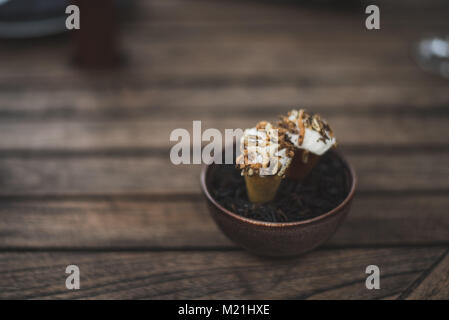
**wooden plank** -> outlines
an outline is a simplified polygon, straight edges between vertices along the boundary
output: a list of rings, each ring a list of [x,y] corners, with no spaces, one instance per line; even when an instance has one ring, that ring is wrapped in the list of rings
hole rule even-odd
[[[414,31],[412,39],[404,39],[404,32],[396,32],[389,30],[381,34],[367,34],[366,30],[352,27],[356,32],[349,30],[335,34],[334,28],[318,28],[319,32],[304,31],[299,35],[301,27],[268,31],[257,27],[249,34],[239,29],[225,28],[214,33],[201,31],[194,28],[190,35],[185,35],[184,27],[161,29],[149,34],[147,30],[153,27],[138,26],[127,30],[122,42],[129,60],[125,68],[115,72],[92,74],[80,72],[69,64],[70,50],[65,43],[57,42],[34,43],[33,46],[7,45],[0,53],[0,61],[9,61],[2,64],[2,71],[0,75],[0,85],[4,89],[31,84],[35,87],[72,87],[101,86],[113,82],[118,86],[141,79],[140,83],[154,83],[158,81],[183,83],[202,78],[205,83],[222,78],[239,79],[251,77],[256,84],[258,79],[269,78],[281,81],[302,79],[304,83],[329,84],[345,84],[350,85],[375,83],[392,84],[404,83],[411,84],[424,80],[434,83],[444,83],[439,79],[425,75],[409,57],[413,42],[421,35]],[[182,38],[172,36],[182,33]]]
[[[427,195],[423,193],[411,194],[406,192],[402,194],[394,193],[387,195],[374,194],[370,195],[360,194],[355,198],[351,213],[328,245],[332,246],[377,245],[426,244],[449,243],[448,229],[449,225],[447,210],[449,200],[445,194],[432,193]]]
[[[239,298],[266,299],[324,298],[335,299],[349,299],[354,298],[373,299],[391,295],[403,290],[424,270],[430,266],[444,249],[434,248],[402,248],[325,250],[317,251],[296,259],[268,259],[258,258],[241,251],[219,252],[150,252],[134,253],[114,252],[110,253],[94,252],[84,252],[0,253],[0,260],[0,298],[29,298],[114,299],[198,299],[202,298],[219,299]],[[377,264],[381,270],[381,290],[367,290],[365,286],[365,267],[371,264]],[[81,289],[70,291],[65,288],[65,267],[70,264],[77,264],[81,272]]]
[[[382,300],[397,300],[400,295],[398,292],[397,294],[396,294],[389,296],[383,297]]]
[[[178,20],[174,21],[153,19],[138,19],[123,25],[122,32],[124,41],[128,41],[134,45],[143,44],[163,45],[172,44],[197,44],[204,46],[203,40],[211,40],[211,46],[218,44],[224,45],[240,43],[244,47],[251,43],[257,44],[266,43],[264,36],[275,44],[286,44],[286,41],[291,41],[291,45],[301,45],[312,48],[316,46],[334,46],[337,51],[347,47],[358,48],[371,48],[376,49],[372,54],[384,54],[380,48],[390,49],[394,47],[398,48],[415,41],[429,31],[442,31],[449,23],[443,23],[436,21],[432,23],[408,25],[407,32],[403,32],[407,25],[402,23],[384,24],[381,31],[368,33],[359,16],[350,18],[344,17],[338,19],[339,26],[331,26],[335,20],[335,12],[330,23],[322,16],[309,17],[308,19],[301,21],[297,18],[293,20],[277,20],[263,19],[252,21],[241,19],[233,19],[229,17],[228,21],[219,21],[215,22],[201,19],[193,20]],[[396,54],[404,54],[404,52],[396,52]],[[436,15],[433,11],[430,15]]]
[[[71,155],[69,157],[54,155],[34,157],[30,158],[12,155],[0,159],[0,196],[23,195],[104,195],[137,194],[144,195],[187,194],[199,194],[199,181],[200,165],[173,165],[170,161],[168,151],[166,156],[142,156],[104,157],[92,155],[78,157]],[[358,191],[387,191],[391,190],[408,191],[424,191],[445,190],[449,189],[449,172],[446,165],[449,160],[449,153],[445,152],[438,153],[400,154],[377,153],[372,154],[353,154],[348,157],[356,169],[359,179]]]
[[[426,276],[408,296],[406,296],[407,299],[418,300],[449,300],[449,258],[448,251],[446,251],[436,265],[434,265],[429,274],[426,274]]]
[[[28,121],[20,122],[17,118],[13,121],[0,121],[0,150],[17,150],[40,151],[47,150],[94,151],[99,152],[110,149],[137,149],[148,150],[154,148],[167,150],[180,140],[170,141],[171,133],[178,128],[186,129],[190,134],[190,140],[183,141],[184,144],[191,144],[193,140],[193,120],[201,120],[202,132],[209,128],[217,128],[222,134],[222,144],[226,145],[225,134],[225,129],[243,129],[253,127],[259,120],[268,120],[277,121],[279,113],[286,114],[290,108],[281,109],[271,109],[265,113],[243,113],[239,115],[231,114],[213,115],[213,110],[201,116],[195,111],[190,117],[189,110],[183,111],[178,109],[177,115],[170,115],[170,110],[164,115],[154,116],[147,119],[115,119],[106,121],[82,119],[75,121],[64,120],[48,121]],[[447,125],[449,113],[438,116],[397,115],[389,113],[357,116],[340,113],[326,116],[334,131],[341,146],[348,147],[355,145],[368,147],[383,145],[391,148],[416,145],[421,146],[446,145],[449,131]],[[207,139],[203,144],[209,144]]]
[[[8,63],[2,65],[1,81],[5,84],[8,78],[14,85],[15,79],[31,81],[35,78],[50,79],[56,77],[63,78],[66,85],[75,86],[90,76],[96,79],[109,78],[121,83],[128,78],[131,82],[134,77],[154,78],[184,76],[177,81],[185,81],[193,76],[214,77],[247,76],[287,78],[298,77],[305,79],[325,81],[325,75],[335,83],[348,83],[352,75],[354,83],[371,83],[375,77],[383,77],[384,83],[389,80],[388,74],[395,79],[404,74],[403,81],[410,83],[417,82],[414,78],[409,79],[405,76],[415,75],[419,79],[422,72],[409,57],[412,42],[394,38],[385,44],[378,43],[375,38],[360,39],[357,45],[354,38],[351,43],[336,45],[328,42],[326,37],[315,36],[323,41],[315,45],[304,43],[294,32],[290,32],[290,38],[281,35],[283,40],[278,40],[279,34],[273,34],[271,38],[263,33],[241,41],[232,41],[214,40],[214,34],[200,42],[152,42],[151,37],[142,43],[139,39],[128,39],[124,44],[128,58],[127,67],[113,73],[100,73],[96,75],[81,73],[67,64],[70,53],[67,47],[60,44],[51,46],[38,44],[34,47],[6,47],[0,54],[0,58],[7,59]],[[32,63],[38,59],[38,64]],[[259,39],[263,35],[265,39]],[[35,59],[29,59],[30,55]]]
[[[167,120],[180,118],[180,111],[187,118],[198,119],[203,117],[207,119],[213,116],[235,118],[237,114],[241,117],[255,116],[259,115],[272,119],[294,107],[304,106],[327,117],[344,114],[348,117],[366,115],[373,117],[404,116],[419,115],[423,118],[427,118],[431,115],[448,115],[449,93],[447,82],[444,86],[431,86],[424,83],[412,87],[380,85],[350,86],[320,86],[306,87],[287,85],[273,85],[258,87],[246,87],[242,82],[240,87],[230,83],[225,87],[167,88],[127,88],[102,90],[88,89],[65,88],[60,91],[47,88],[43,90],[32,89],[2,92],[0,96],[0,122],[22,122],[26,120],[91,120],[116,120],[155,119],[163,117]]]
[[[244,21],[248,24],[264,21],[272,21],[283,22],[287,21],[305,25],[312,24],[317,21],[325,21],[336,28],[341,27],[351,22],[357,22],[360,26],[360,17],[365,4],[352,3],[346,4],[345,7],[340,6],[336,15],[335,6],[331,3],[305,4],[292,2],[276,3],[264,2],[253,5],[253,3],[208,1],[167,1],[162,4],[157,1],[143,1],[138,3],[142,17],[150,18],[154,17],[157,22],[166,23],[184,23],[194,21],[212,24],[229,23]],[[403,1],[399,2],[383,1],[374,2],[382,8],[382,21],[384,26],[389,25],[405,24],[410,19],[414,19],[419,26],[434,23],[446,23],[445,16],[445,11],[449,7],[443,1],[417,2]],[[434,20],[429,17],[433,16]]]
[[[227,82],[239,82],[255,85],[266,82],[277,83],[292,83],[300,85],[350,85],[371,84],[412,85],[424,81],[438,85],[445,84],[442,80],[428,75],[418,68],[408,56],[409,46],[401,50],[395,50],[381,56],[373,54],[373,49],[367,49],[365,53],[355,52],[352,47],[335,52],[332,57],[328,57],[330,48],[291,51],[286,49],[267,50],[263,47],[249,44],[245,45],[238,44],[233,47],[217,47],[213,50],[205,48],[200,56],[197,51],[202,49],[192,45],[188,47],[178,45],[174,48],[145,48],[133,50],[128,49],[129,63],[119,72],[95,74],[83,73],[69,65],[70,52],[56,48],[51,51],[30,49],[21,54],[16,51],[6,52],[3,56],[9,63],[3,64],[0,76],[0,85],[3,91],[24,87],[61,89],[68,88],[104,88],[112,85],[115,90],[128,86],[174,85],[184,86],[190,83],[216,86],[223,79]],[[30,55],[40,63],[36,64],[29,60]],[[179,52],[183,53],[180,57],[176,57]],[[405,54],[398,55],[398,51]],[[390,68],[383,68],[386,64]]]
[[[348,44],[332,45],[326,42],[326,38],[316,44],[310,45],[290,32],[290,38],[284,36],[282,41],[277,38],[278,34],[274,34],[272,39],[266,36],[263,40],[255,37],[246,41],[224,41],[211,40],[206,43],[174,43],[130,42],[125,45],[132,54],[134,66],[151,67],[152,71],[159,72],[163,70],[169,72],[177,71],[184,74],[201,73],[206,71],[219,73],[246,74],[251,71],[259,70],[262,74],[266,72],[281,72],[288,76],[294,74],[298,74],[304,70],[312,70],[312,66],[317,72],[333,66],[353,70],[357,67],[363,70],[372,70],[384,63],[396,60],[392,68],[400,70],[413,66],[407,55],[410,48],[410,42],[388,43],[380,45],[372,39],[357,45],[353,43]]]
[[[409,72],[402,79],[415,82],[411,72],[417,70],[409,57],[411,42],[423,35],[426,24],[434,32],[438,32],[437,25],[444,30],[448,26],[445,11],[437,7],[424,14],[422,6],[413,10],[401,8],[391,15],[389,10],[383,11],[383,28],[381,32],[366,33],[359,11],[335,13],[331,10],[290,6],[275,6],[266,4],[218,3],[191,2],[167,5],[140,3],[141,11],[150,13],[150,19],[144,16],[125,28],[123,34],[123,46],[128,53],[130,63],[120,72],[106,74],[106,78],[111,78],[132,79],[137,76],[152,75],[156,79],[166,76],[188,78],[193,75],[210,77],[231,76],[276,76],[280,79],[287,77],[301,76],[307,79],[314,73],[321,75],[319,80],[331,79],[348,83],[353,75],[353,81],[366,79],[364,83],[369,83],[373,73],[378,74],[383,81],[388,81],[402,70]],[[0,75],[2,86],[24,85],[24,80],[35,84],[72,86],[85,84],[86,75],[69,66],[70,48],[63,42],[46,41],[40,42],[35,41],[30,44],[5,44],[0,52],[0,61],[4,61]],[[428,20],[424,25],[420,25],[420,19]],[[147,25],[147,20],[157,25]],[[247,23],[254,24],[249,29]]]
[[[157,199],[144,197],[103,197],[96,199],[0,199],[0,219],[2,223],[0,229],[1,249],[15,248],[30,249],[41,249],[52,248],[67,249],[100,248],[104,249],[119,248],[123,249],[210,248],[230,248],[235,247],[217,228],[210,217],[204,199],[197,197],[172,197]],[[412,197],[406,194],[380,195],[372,195],[359,194],[354,202],[351,213],[334,236],[325,246],[330,247],[383,246],[395,245],[424,245],[449,244],[447,210],[449,199],[443,195],[416,195]]]
[[[123,88],[161,86],[167,87],[206,86],[210,87],[236,85],[251,86],[289,84],[297,87],[312,86],[355,86],[372,85],[412,87],[419,84],[428,88],[448,85],[442,79],[425,74],[410,58],[411,42],[389,45],[378,45],[374,40],[371,46],[360,40],[361,45],[350,44],[337,47],[331,44],[308,45],[305,49],[302,40],[289,39],[280,43],[274,34],[272,44],[268,38],[262,42],[256,39],[245,42],[215,42],[206,38],[199,43],[170,43],[138,45],[132,43],[125,45],[129,63],[123,69],[113,72],[92,74],[79,71],[68,63],[70,53],[66,47],[50,46],[3,50],[0,54],[0,59],[9,62],[2,65],[0,76],[0,88],[5,91],[28,88],[46,89],[89,88],[118,90]]]
[[[79,90],[110,91],[116,93],[142,88],[148,89],[157,88],[163,89],[180,88],[205,88],[212,89],[219,88],[238,87],[242,89],[251,88],[272,88],[288,86],[301,90],[309,88],[327,91],[340,89],[344,90],[361,88],[361,90],[385,90],[389,93],[396,88],[401,91],[409,87],[408,90],[443,91],[436,95],[444,94],[443,88],[447,88],[447,83],[443,78],[437,77],[423,71],[414,64],[398,69],[390,68],[386,69],[379,66],[374,68],[350,68],[343,70],[337,63],[323,68],[306,67],[299,71],[290,70],[290,73],[279,70],[268,71],[251,69],[247,72],[226,70],[221,71],[212,67],[200,72],[193,70],[187,74],[180,74],[181,69],[170,72],[163,71],[153,74],[151,68],[142,68],[138,70],[125,69],[120,73],[110,73],[107,77],[103,74],[90,75],[77,73],[72,70],[64,74],[62,66],[56,73],[45,73],[42,69],[28,74],[22,74],[18,71],[5,78],[0,78],[0,89],[5,93],[23,94],[29,91],[38,91],[51,90],[51,92],[64,91],[68,89]],[[391,88],[381,89],[386,86]],[[349,98],[347,103],[352,103]]]
[[[2,223],[0,230],[1,247],[42,248],[56,247],[61,248],[176,248],[201,247],[207,248],[220,247],[234,247],[231,243],[221,234],[209,216],[203,199],[189,200],[180,200],[175,198],[167,200],[150,200],[146,197],[129,200],[123,200],[108,197],[95,201],[76,200],[60,201],[56,200],[30,201],[0,201],[0,215]]]
[[[166,31],[158,30],[153,34],[147,34],[137,26],[135,30],[129,30],[123,40],[129,59],[127,66],[119,72],[87,74],[73,68],[67,63],[70,52],[65,43],[35,43],[31,46],[7,46],[0,53],[0,61],[9,61],[1,66],[0,85],[4,90],[20,87],[29,90],[28,86],[47,89],[51,87],[60,89],[79,87],[104,87],[113,86],[115,90],[132,86],[171,85],[179,86],[192,85],[216,85],[222,83],[250,84],[255,85],[266,82],[276,83],[297,83],[301,86],[308,85],[349,85],[353,87],[362,84],[394,84],[403,86],[426,82],[428,87],[435,85],[448,85],[443,80],[427,75],[420,70],[410,58],[411,40],[404,40],[404,32],[390,32],[368,34],[362,30],[354,33],[348,32],[333,35],[335,28],[319,28],[321,33],[309,35],[309,31],[304,33],[316,41],[312,43],[302,35],[298,36],[298,29],[272,31],[269,35],[265,30],[255,29],[251,34],[244,36],[242,30],[223,29],[219,35],[195,31],[193,35],[203,35],[199,40],[190,40],[189,36],[182,35],[182,39],[172,39],[171,34],[179,34],[184,27]],[[413,41],[420,36],[414,32]],[[159,42],[156,35],[160,36]]]

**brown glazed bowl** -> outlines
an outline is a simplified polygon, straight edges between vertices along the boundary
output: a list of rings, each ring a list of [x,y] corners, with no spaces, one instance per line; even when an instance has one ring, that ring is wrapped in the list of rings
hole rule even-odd
[[[227,237],[240,246],[257,255],[277,257],[281,257],[296,256],[312,250],[322,244],[333,235],[344,218],[349,213],[356,186],[356,176],[354,170],[339,152],[335,151],[329,151],[334,153],[342,162],[346,171],[348,194],[344,200],[334,209],[319,216],[309,219],[296,222],[279,223],[262,221],[246,218],[228,210],[215,201],[209,192],[213,175],[219,165],[213,164],[203,167],[201,174],[201,186],[206,198],[210,213],[218,226]]]

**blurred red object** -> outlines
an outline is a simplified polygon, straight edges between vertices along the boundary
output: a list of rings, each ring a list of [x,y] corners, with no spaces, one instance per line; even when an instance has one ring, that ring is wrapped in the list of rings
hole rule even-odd
[[[89,68],[111,68],[119,65],[121,60],[118,48],[118,22],[115,2],[112,0],[77,0],[73,3],[80,7],[80,29],[73,31],[75,46],[75,63],[79,66]]]

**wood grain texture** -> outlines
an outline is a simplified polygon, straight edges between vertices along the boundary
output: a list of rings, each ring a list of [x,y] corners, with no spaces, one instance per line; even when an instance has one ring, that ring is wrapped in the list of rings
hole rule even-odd
[[[0,58],[9,59],[9,64],[2,66],[0,77],[0,88],[6,91],[30,88],[39,89],[51,88],[62,90],[69,85],[73,88],[89,88],[93,87],[98,89],[151,86],[177,87],[202,85],[211,86],[235,85],[239,83],[248,86],[295,84],[299,87],[312,86],[334,86],[345,85],[349,86],[376,85],[415,86],[425,81],[426,85],[447,86],[442,80],[428,75],[420,70],[410,57],[413,42],[402,42],[402,47],[386,46],[385,50],[376,50],[376,46],[360,47],[353,45],[337,48],[331,43],[313,47],[302,43],[297,39],[292,39],[283,44],[267,47],[256,40],[243,43],[228,44],[221,42],[215,45],[213,40],[205,38],[203,44],[148,45],[148,47],[126,45],[128,58],[127,67],[118,71],[98,73],[94,75],[71,68],[68,62],[69,50],[64,44],[59,47],[40,47],[23,48],[22,54],[16,50],[7,50]],[[36,53],[39,64],[23,60],[31,53]],[[403,41],[398,33],[396,41]]]
[[[84,253],[55,252],[29,253],[0,253],[0,298],[57,299],[61,298],[80,299],[180,299],[199,299],[203,298],[216,299],[260,298],[285,299],[313,298],[336,299],[374,299],[392,295],[402,290],[435,260],[443,252],[441,248],[387,248],[373,249],[320,250],[296,259],[280,260],[264,259],[252,256],[240,251],[220,252],[158,252],[124,253],[117,252],[105,253],[100,252]],[[81,290],[69,291],[65,288],[65,267],[70,264],[77,264],[81,272]],[[381,268],[381,290],[367,290],[365,286],[365,267],[371,264],[376,264]]]
[[[449,259],[448,250],[447,250],[438,261],[432,267],[422,280],[417,285],[406,297],[407,299],[418,300],[449,300]]]
[[[16,121],[10,121],[0,122],[0,158],[2,149],[7,150],[18,150],[39,151],[51,150],[90,151],[99,152],[110,149],[127,150],[139,149],[148,151],[153,148],[167,150],[179,141],[177,137],[170,142],[171,133],[178,128],[186,129],[190,134],[190,140],[183,141],[183,144],[191,144],[193,140],[193,121],[201,120],[202,132],[209,128],[218,129],[222,135],[222,146],[225,142],[225,129],[243,129],[254,126],[260,118],[277,122],[278,116],[282,111],[285,115],[290,108],[272,110],[269,114],[259,115],[257,111],[251,115],[237,117],[233,115],[201,115],[194,113],[190,117],[188,109],[184,112],[178,109],[176,116],[167,115],[145,120],[90,121],[85,119],[81,121],[45,121],[20,123]],[[340,114],[326,116],[336,135],[340,146],[347,147],[354,145],[364,145],[366,149],[372,146],[382,146],[391,148],[416,145],[429,146],[447,145],[447,123],[449,119],[448,114],[440,117],[420,117],[416,115],[386,115],[347,116]],[[202,145],[209,144],[207,139]],[[423,128],[433,128],[427,131]],[[183,119],[178,118],[183,114]]]
[[[142,13],[152,13],[158,23],[182,23],[198,21],[205,23],[216,24],[238,21],[250,24],[268,20],[278,22],[294,22],[307,25],[317,21],[326,21],[338,28],[340,24],[332,24],[336,21],[346,21],[352,17],[351,22],[355,22],[364,3],[352,3],[345,6],[346,10],[336,10],[332,5],[328,7],[312,3],[301,5],[293,1],[282,1],[275,4],[268,2],[263,2],[254,7],[252,1],[223,3],[219,1],[186,1],[181,3],[175,0],[164,1],[162,5],[160,1],[142,1],[138,3]],[[435,14],[435,17],[444,18],[445,14],[439,10],[447,9],[447,4],[442,0],[430,0],[424,5],[418,1],[392,1],[379,0],[375,3],[385,9],[385,18],[387,23],[403,24],[405,18],[417,16],[417,24],[421,26],[423,22],[431,23],[432,21],[427,14],[421,14],[429,11]],[[320,15],[316,14],[319,9]]]
[[[200,194],[199,179],[201,165],[172,165],[168,153],[154,156],[144,154],[140,156],[127,155],[115,157],[95,154],[83,156],[42,154],[38,157],[23,157],[19,155],[13,155],[0,158],[0,196],[32,195],[149,195]],[[354,166],[359,179],[358,190],[366,192],[383,191],[430,191],[447,190],[449,186],[449,172],[446,165],[449,160],[449,153],[443,152],[389,154],[388,149],[386,153],[362,154],[348,154],[348,159]]]
[[[316,5],[300,6],[293,2],[274,4],[267,1],[139,0],[135,18],[123,26],[120,39],[127,63],[119,70],[96,72],[81,71],[70,65],[71,47],[65,38],[0,43],[0,298],[149,299],[257,298],[288,299],[448,299],[448,229],[449,151],[448,146],[449,86],[447,80],[422,72],[413,61],[413,45],[424,36],[448,32],[447,0],[429,0],[424,4],[417,0],[380,1],[382,10],[382,30],[366,32],[362,6],[336,11]],[[199,166],[172,166],[169,160],[169,133],[176,128],[191,129],[192,120],[202,119],[204,128],[245,128],[264,118],[270,120],[298,105],[325,115],[334,128],[343,151],[355,167],[360,183],[350,216],[324,248],[293,260],[268,260],[248,255],[225,238],[210,218],[199,188]],[[81,269],[81,291],[71,292],[65,289],[65,266],[76,263]],[[381,290],[365,289],[365,267],[373,263],[381,267]]]
[[[419,87],[415,90],[421,90],[433,87],[447,88],[447,84],[440,79],[423,72],[410,61],[406,68],[399,67],[386,70],[376,66],[353,69],[348,67],[339,67],[339,61],[335,61],[332,65],[319,67],[311,65],[309,67],[297,66],[298,70],[290,69],[290,73],[279,70],[260,70],[256,68],[244,74],[241,67],[232,72],[227,69],[220,74],[217,69],[211,67],[207,70],[198,73],[193,70],[174,69],[171,73],[166,70],[155,70],[151,67],[141,68],[134,71],[130,69],[122,72],[114,72],[90,76],[85,73],[78,73],[71,70],[66,73],[61,72],[59,68],[53,73],[43,73],[46,68],[36,70],[28,74],[21,74],[15,71],[17,67],[11,69],[4,79],[0,78],[0,88],[5,92],[22,92],[28,90],[46,90],[50,88],[55,91],[62,91],[67,88],[67,82],[75,89],[116,90],[139,88],[190,88],[207,87],[211,88],[239,86],[248,88],[259,87],[296,86],[300,88],[315,87],[332,87],[347,86],[360,87],[390,85],[394,87]],[[63,59],[60,63],[63,69],[67,61]],[[421,82],[425,82],[425,85],[417,86]],[[68,52],[61,52],[62,57]]]
[[[154,10],[150,18],[142,16],[134,23],[124,28],[121,43],[126,52],[128,62],[125,69],[111,73],[100,73],[93,76],[75,69],[68,64],[71,48],[64,42],[53,44],[32,42],[32,45],[5,45],[0,54],[0,59],[9,61],[1,67],[0,88],[6,89],[38,87],[42,88],[51,87],[61,89],[70,87],[108,87],[111,83],[115,87],[134,85],[142,86],[161,83],[182,85],[201,82],[206,84],[248,82],[256,85],[266,79],[273,84],[286,81],[295,82],[302,79],[302,85],[312,84],[319,85],[400,84],[444,84],[440,79],[428,76],[416,67],[410,56],[414,42],[428,30],[434,33],[447,28],[444,11],[433,9],[433,19],[424,18],[428,22],[420,25],[423,10],[394,10],[397,14],[390,16],[388,9],[383,12],[383,28],[381,32],[368,33],[364,28],[362,10],[336,14],[330,11],[292,6],[278,6],[259,4],[255,10],[251,4],[222,4],[215,2],[211,4],[178,3],[166,6],[151,4],[141,11]],[[31,53],[35,59],[28,58]]]
[[[144,197],[102,197],[95,199],[32,199],[0,200],[0,249],[16,248],[25,249],[111,249],[118,248],[122,250],[149,249],[193,249],[236,248],[233,244],[219,231],[210,217],[205,203],[202,198],[194,197],[158,199],[142,196]],[[446,211],[449,201],[445,195],[409,195],[405,194],[379,195],[359,194],[355,200],[350,214],[325,247],[355,247],[413,245],[449,245],[448,222]]]
[[[217,117],[236,118],[237,113],[242,118],[256,118],[260,116],[272,118],[295,107],[304,106],[327,117],[341,117],[345,115],[348,119],[369,116],[375,119],[382,119],[390,116],[400,120],[403,116],[406,122],[414,116],[426,119],[435,115],[447,117],[449,101],[448,82],[443,82],[444,86],[425,85],[417,86],[362,85],[358,86],[341,85],[337,86],[308,86],[289,84],[264,85],[253,87],[245,86],[244,80],[238,84],[224,80],[220,86],[208,86],[208,82],[198,83],[196,87],[173,88],[161,87],[152,88],[147,84],[140,88],[129,84],[117,89],[110,88],[103,90],[93,87],[84,89],[74,88],[32,90],[28,89],[2,92],[0,96],[0,123],[20,123],[34,121],[71,121],[76,123],[82,120],[89,122],[119,120],[126,121],[137,120],[182,120]],[[180,112],[184,114],[184,118],[180,118]]]

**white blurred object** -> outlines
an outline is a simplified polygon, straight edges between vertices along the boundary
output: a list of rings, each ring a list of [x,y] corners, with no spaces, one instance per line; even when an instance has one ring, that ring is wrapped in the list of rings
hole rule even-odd
[[[414,54],[416,60],[420,67],[429,72],[435,73],[440,75],[446,78],[449,78],[449,36],[443,37],[434,36],[436,37],[425,38],[417,43]]]

